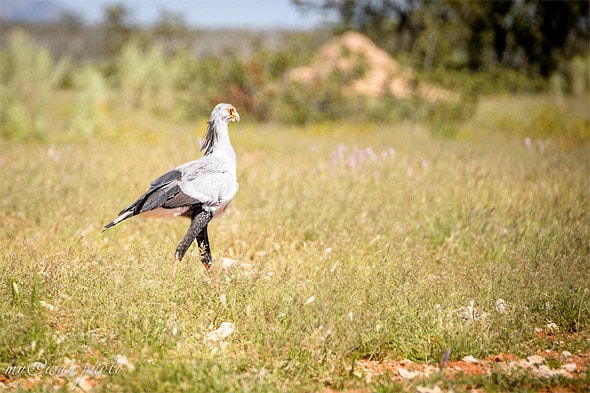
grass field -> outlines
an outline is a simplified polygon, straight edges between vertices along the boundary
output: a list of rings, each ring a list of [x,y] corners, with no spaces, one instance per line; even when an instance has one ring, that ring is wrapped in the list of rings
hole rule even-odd
[[[211,224],[209,232],[221,295],[214,290],[193,246],[181,264],[175,281],[169,281],[175,247],[186,231],[189,221],[132,219],[102,234],[99,229],[144,191],[151,180],[168,169],[198,156],[198,138],[205,132],[205,123],[172,123],[140,113],[111,112],[104,134],[79,140],[54,131],[44,143],[0,142],[0,376],[5,387],[16,390],[118,392],[329,392],[414,391],[421,383],[461,392],[476,388],[480,391],[585,391],[590,385],[590,373],[579,370],[573,379],[558,376],[539,380],[530,374],[494,372],[489,376],[450,378],[443,373],[401,383],[388,372],[368,380],[358,365],[358,360],[408,359],[418,363],[438,365],[448,349],[452,361],[468,355],[480,358],[508,352],[520,358],[548,350],[588,357],[590,351],[590,151],[587,112],[577,120],[534,98],[503,98],[484,101],[476,118],[458,126],[454,139],[433,137],[427,126],[415,124],[318,124],[301,128],[249,122],[242,112],[243,121],[229,127],[238,158],[240,190],[225,216]],[[236,331],[219,341],[210,335],[224,322],[233,322]]]

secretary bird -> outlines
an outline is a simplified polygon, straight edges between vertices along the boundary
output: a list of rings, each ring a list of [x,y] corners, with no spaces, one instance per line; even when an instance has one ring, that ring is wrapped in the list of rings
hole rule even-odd
[[[236,178],[237,160],[229,138],[228,123],[241,120],[237,111],[231,104],[219,103],[212,111],[206,135],[201,147],[205,154],[202,158],[183,164],[159,177],[150,184],[150,188],[130,206],[120,212],[116,219],[104,226],[102,232],[135,215],[150,216],[181,216],[190,218],[191,222],[188,231],[177,247],[171,278],[175,277],[179,263],[195,239],[200,249],[200,258],[214,286],[216,285],[211,266],[212,261],[207,229],[208,223],[214,218],[223,213],[237,192],[239,185]]]

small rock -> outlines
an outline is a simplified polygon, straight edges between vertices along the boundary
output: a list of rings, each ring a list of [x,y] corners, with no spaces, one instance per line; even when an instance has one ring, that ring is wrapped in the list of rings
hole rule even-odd
[[[50,311],[55,311],[56,307],[53,305],[44,301],[40,301],[39,304],[43,307]]]
[[[550,322],[546,324],[546,329],[551,333],[556,333],[560,331],[559,327],[556,323]]]
[[[570,352],[565,350],[561,352],[561,357],[567,359],[572,357],[574,355]]]
[[[224,349],[228,345],[224,340],[232,334],[235,330],[235,325],[230,322],[222,322],[219,328],[206,334],[204,340],[206,345],[211,349],[213,353],[217,353],[220,350]]]
[[[233,266],[236,262],[237,261],[231,258],[225,257],[223,258],[222,259],[222,268],[227,269]]]
[[[545,359],[541,356],[537,355],[533,355],[526,358],[526,359],[529,364],[534,366],[538,365],[541,365],[545,363]]]
[[[479,363],[479,360],[470,355],[468,355],[464,357],[463,356],[462,361],[469,363],[475,364]]]
[[[577,367],[576,363],[566,363],[561,366],[561,370],[562,369],[570,373],[574,373],[577,371]]]
[[[536,372],[540,377],[545,378],[550,378],[554,377],[557,373],[553,370],[548,367],[549,366],[544,365],[540,365],[537,369]]]
[[[423,377],[427,377],[431,375],[439,370],[439,367],[438,367],[431,365],[426,365],[422,371],[421,372],[421,376]]]
[[[219,341],[225,339],[235,331],[235,325],[230,322],[222,322],[219,328],[213,331],[209,332],[206,336],[206,340],[211,341]]]
[[[402,378],[407,380],[417,378],[415,377],[419,376],[419,372],[410,371],[404,368],[400,368],[396,371],[398,371],[398,373]]]

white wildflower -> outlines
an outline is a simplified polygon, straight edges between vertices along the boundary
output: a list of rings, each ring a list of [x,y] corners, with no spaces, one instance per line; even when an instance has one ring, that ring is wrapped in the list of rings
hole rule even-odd
[[[498,298],[496,301],[496,309],[499,313],[504,314],[505,314],[507,310],[507,306],[505,301],[501,298]]]

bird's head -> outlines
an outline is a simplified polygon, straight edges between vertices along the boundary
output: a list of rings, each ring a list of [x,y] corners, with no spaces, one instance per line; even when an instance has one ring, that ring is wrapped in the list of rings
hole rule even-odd
[[[240,120],[240,116],[237,111],[233,105],[224,103],[219,103],[221,104],[216,105],[211,115],[212,122],[216,118],[220,118],[228,123],[238,121]]]

